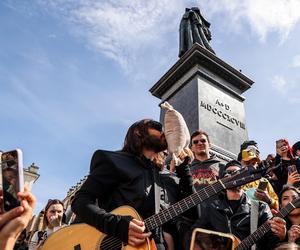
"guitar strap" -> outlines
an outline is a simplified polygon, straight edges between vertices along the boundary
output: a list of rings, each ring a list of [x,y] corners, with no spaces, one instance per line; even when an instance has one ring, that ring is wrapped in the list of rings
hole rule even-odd
[[[161,189],[158,183],[160,183],[159,179],[159,175],[157,171],[154,168],[154,187],[155,203],[155,214],[157,214],[160,210],[160,203]]]
[[[155,214],[157,214],[160,210],[160,205],[161,189],[160,184],[159,171],[157,171],[156,167],[153,167],[154,185],[154,190],[155,208]],[[159,242],[162,243],[163,243],[163,239],[162,232],[161,228],[156,228],[155,230],[156,234],[159,238]]]
[[[255,200],[251,200],[251,205],[250,222],[250,226],[251,234],[253,234],[256,230],[258,225],[259,203],[259,202]],[[256,248],[256,244],[254,244],[251,248],[251,250],[255,250]]]

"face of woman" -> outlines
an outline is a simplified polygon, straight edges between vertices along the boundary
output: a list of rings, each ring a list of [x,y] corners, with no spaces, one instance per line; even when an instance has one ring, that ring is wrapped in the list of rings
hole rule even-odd
[[[276,150],[279,155],[286,154],[288,151],[288,147],[287,143],[283,140],[278,140],[276,143]]]
[[[289,190],[285,191],[282,195],[281,202],[281,207],[285,207],[288,203],[299,197],[299,195],[293,190]],[[294,209],[290,214],[290,215],[297,214],[299,213],[299,209]]]
[[[56,226],[61,225],[61,223],[63,215],[63,206],[60,204],[52,204],[47,211],[46,216],[50,227],[52,226]]]

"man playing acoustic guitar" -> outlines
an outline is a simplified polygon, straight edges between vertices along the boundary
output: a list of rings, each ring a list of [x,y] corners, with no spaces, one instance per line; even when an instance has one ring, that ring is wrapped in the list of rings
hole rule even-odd
[[[200,217],[193,226],[193,228],[202,228],[224,233],[230,233],[242,240],[250,235],[251,221],[251,210],[253,209],[252,204],[246,194],[241,187],[231,189],[227,189],[225,193],[219,195],[214,201],[202,203],[202,213]],[[284,240],[286,233],[285,221],[281,218],[275,217],[271,220],[272,216],[271,212],[267,204],[259,201],[258,214],[257,212],[258,219],[257,221],[259,226],[268,220],[271,226],[271,231],[265,234],[265,235],[257,244],[257,249],[273,249],[278,242]],[[232,175],[242,168],[238,161],[232,161],[225,165],[224,175],[228,176]]]
[[[76,194],[72,204],[72,210],[80,220],[96,228],[108,236],[101,244],[99,249],[111,249],[109,250],[125,249],[148,249],[148,238],[154,238],[156,249],[164,249],[164,238],[161,228],[152,232],[148,232],[142,219],[127,215],[126,211],[121,214],[108,212],[126,204],[135,209],[142,218],[146,218],[156,213],[158,203],[162,206],[167,200],[170,202],[172,198],[169,194],[170,183],[177,188],[171,193],[178,193],[172,197],[180,200],[180,194],[188,195],[193,192],[193,188],[186,159],[178,168],[181,168],[183,177],[178,186],[171,177],[167,181],[163,181],[160,175],[159,161],[157,155],[167,149],[167,143],[160,123],[152,120],[142,120],[133,124],[129,129],[125,138],[123,149],[115,152],[100,150],[96,151],[92,157],[90,169],[90,174],[85,182]],[[119,244],[114,240],[115,238],[120,240]],[[159,186],[159,193],[155,192]],[[158,196],[159,203],[156,196]]]

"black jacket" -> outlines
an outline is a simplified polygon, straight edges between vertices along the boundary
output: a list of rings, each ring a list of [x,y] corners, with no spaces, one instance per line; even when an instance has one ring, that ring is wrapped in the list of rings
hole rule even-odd
[[[127,242],[128,238],[128,229],[129,223],[132,217],[115,215],[111,214],[110,211],[122,205],[128,205],[136,209],[139,214],[142,218],[147,218],[155,213],[154,185],[154,174],[159,174],[159,169],[153,165],[152,161],[145,159],[140,159],[133,155],[127,153],[98,150],[94,154],[91,161],[90,174],[85,182],[75,196],[72,206],[72,210],[82,221],[95,227],[102,232],[120,238],[123,242]],[[178,179],[172,177],[165,174],[160,179],[159,184],[162,190],[164,201],[160,203],[166,207],[166,203],[172,203],[178,199],[184,194],[191,194],[193,185],[187,186],[188,180],[183,178],[183,184],[178,184]],[[185,189],[178,188],[184,185]],[[97,199],[98,205],[95,204]],[[191,179],[191,176],[187,177]]]
[[[296,167],[299,174],[300,172],[300,159],[292,160],[283,160],[280,155],[277,154],[275,158],[275,166],[277,166],[279,167],[274,170],[274,173],[278,179],[278,180],[273,181],[273,185],[274,189],[277,194],[277,195],[281,192],[282,188],[286,183],[287,185],[288,175],[288,167],[291,165],[296,165]],[[300,183],[295,183],[294,186],[299,187],[300,187]]]
[[[226,233],[230,233],[242,240],[247,237],[250,233],[250,219],[251,203],[248,197],[244,193],[239,201],[239,205],[236,212],[234,214],[226,197],[225,193],[221,193],[214,201],[207,203],[203,203],[201,209],[202,213],[200,218],[196,222],[191,229],[198,228],[202,228],[215,231]],[[272,249],[278,242],[278,238],[269,231],[257,244],[257,249]],[[266,221],[272,217],[271,211],[265,203],[259,202],[259,212],[258,227]]]

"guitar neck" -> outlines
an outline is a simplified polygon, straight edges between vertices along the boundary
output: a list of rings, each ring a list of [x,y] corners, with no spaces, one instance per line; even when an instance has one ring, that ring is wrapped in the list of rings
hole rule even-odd
[[[225,189],[225,186],[221,180],[220,180],[215,183],[204,188],[183,199],[167,208],[152,216],[147,218],[144,222],[147,229],[150,231],[160,226],[169,221],[175,217],[183,213],[189,209],[193,207],[214,195]]]
[[[214,195],[227,188],[231,188],[244,185],[245,184],[256,180],[261,178],[261,173],[258,172],[250,175],[248,169],[246,169],[239,174],[235,176],[230,177],[226,177],[217,181],[217,182],[211,185],[205,187],[201,189],[189,196],[165,209],[154,215],[148,218],[144,221],[146,228],[150,231],[160,226],[169,221],[175,217],[183,213],[189,209],[213,196]]]
[[[259,228],[250,235],[243,240],[242,241],[235,249],[236,250],[247,250],[259,240],[268,232],[269,232],[271,228],[271,227],[267,220],[266,222],[262,224]],[[276,214],[276,217],[284,218],[285,217],[295,208],[294,204],[291,202],[290,202]]]

